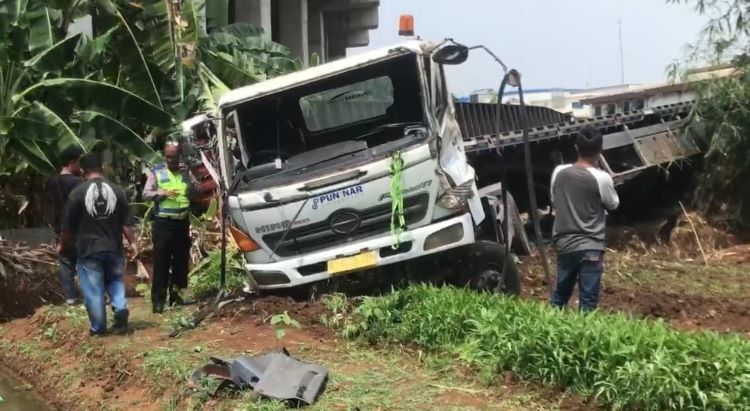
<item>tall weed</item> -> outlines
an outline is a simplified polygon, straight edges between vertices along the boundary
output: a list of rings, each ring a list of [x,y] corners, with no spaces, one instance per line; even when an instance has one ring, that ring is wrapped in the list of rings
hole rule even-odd
[[[384,296],[366,299],[354,312],[355,320],[344,331],[348,337],[361,337],[373,341],[389,341],[414,343],[433,349],[447,351],[494,374],[509,370],[527,379],[568,388],[584,395],[595,395],[600,404],[616,408],[653,410],[674,409],[750,409],[750,342],[736,336],[721,336],[711,332],[691,333],[675,331],[662,323],[634,319],[618,314],[593,313],[589,314],[556,310],[540,303],[458,289],[416,286]]]

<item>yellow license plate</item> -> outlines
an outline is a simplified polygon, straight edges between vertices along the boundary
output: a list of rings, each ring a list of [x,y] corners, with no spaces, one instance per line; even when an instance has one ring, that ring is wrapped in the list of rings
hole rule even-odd
[[[331,274],[338,274],[377,265],[377,255],[375,251],[371,251],[358,254],[353,256],[340,258],[328,261],[327,264],[327,271]]]

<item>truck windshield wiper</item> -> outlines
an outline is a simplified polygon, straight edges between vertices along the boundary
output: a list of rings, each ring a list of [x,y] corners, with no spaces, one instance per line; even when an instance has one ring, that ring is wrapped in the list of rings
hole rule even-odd
[[[316,149],[308,152],[300,153],[289,158],[285,165],[285,171],[291,171],[313,166],[342,157],[344,157],[359,152],[364,151],[368,149],[366,142],[356,141],[344,141],[342,142],[333,144]]]
[[[398,122],[396,123],[389,123],[381,125],[362,135],[356,138],[357,140],[361,140],[368,137],[378,133],[388,128],[406,128],[412,126],[423,126],[423,123],[419,122]]]

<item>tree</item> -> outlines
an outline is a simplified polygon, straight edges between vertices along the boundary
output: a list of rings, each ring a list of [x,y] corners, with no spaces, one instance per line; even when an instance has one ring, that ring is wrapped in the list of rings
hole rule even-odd
[[[231,25],[208,34],[205,30],[205,0],[143,0],[136,2],[121,0],[0,0],[0,167],[0,172],[30,167],[46,173],[52,170],[54,154],[73,143],[89,150],[99,145],[114,145],[131,157],[153,162],[156,154],[150,145],[157,137],[177,133],[180,122],[193,113],[213,108],[219,96],[226,91],[299,68],[299,61],[290,57],[287,48],[261,38],[262,31],[247,25]],[[92,16],[95,37],[90,39],[80,35],[67,36],[69,24],[76,18],[87,14]]]
[[[669,3],[692,3],[700,14],[709,16],[709,21],[701,33],[696,43],[689,47],[689,53],[682,66],[688,68],[701,64],[713,65],[731,63],[736,69],[735,75],[689,85],[698,92],[699,97],[692,111],[690,126],[704,128],[710,139],[710,145],[705,157],[701,179],[696,195],[697,204],[707,212],[720,212],[742,226],[750,223],[750,190],[738,189],[745,186],[750,178],[750,80],[748,49],[748,36],[750,32],[750,0],[735,0],[728,2],[713,0],[668,0]]]
[[[0,44],[0,167],[5,171],[18,171],[28,166],[45,173],[54,169],[54,154],[71,145],[78,145],[88,150],[105,140],[119,146],[132,155],[148,157],[155,153],[128,124],[136,121],[157,127],[170,125],[170,116],[164,110],[126,89],[102,80],[96,73],[84,70],[101,57],[104,45],[111,33],[90,41],[78,35],[62,37],[60,27],[66,18],[64,13],[49,8],[39,1],[4,0],[0,10],[0,30],[3,39]]]

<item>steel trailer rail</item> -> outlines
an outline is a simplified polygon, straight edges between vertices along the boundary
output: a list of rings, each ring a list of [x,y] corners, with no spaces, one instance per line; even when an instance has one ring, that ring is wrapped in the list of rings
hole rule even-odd
[[[693,103],[687,102],[661,106],[629,113],[587,118],[574,118],[545,107],[529,107],[530,130],[529,137],[532,143],[539,143],[565,140],[572,143],[572,138],[584,127],[590,126],[601,130],[604,138],[603,168],[611,174],[618,185],[625,182],[642,171],[655,166],[681,161],[700,153],[702,137],[694,131],[683,130],[684,119],[689,113]],[[502,104],[499,109],[496,104],[478,103],[455,103],[457,117],[462,133],[465,152],[470,156],[493,150],[522,145],[522,130],[518,128],[518,114],[519,106]],[[500,133],[495,133],[498,109],[501,118]]]

